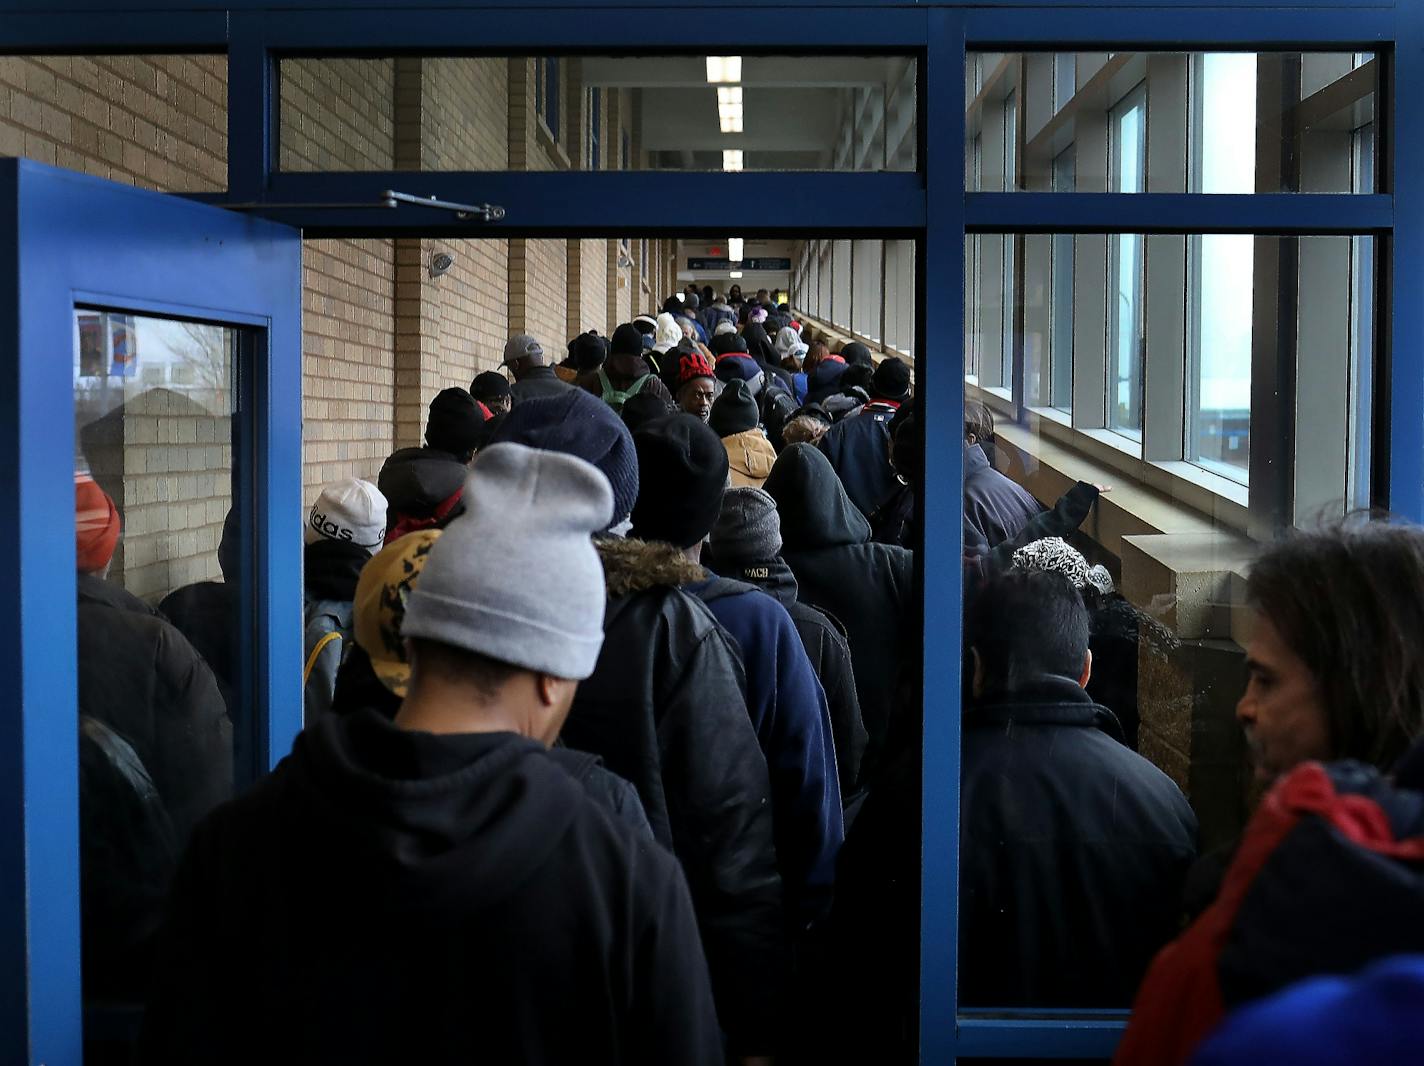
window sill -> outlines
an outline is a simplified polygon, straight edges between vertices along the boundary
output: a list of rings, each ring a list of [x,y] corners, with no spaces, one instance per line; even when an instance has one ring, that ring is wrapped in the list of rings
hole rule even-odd
[[[572,169],[571,163],[567,155],[546,123],[542,115],[536,117],[535,130],[535,141],[544,151],[549,158],[558,168],[566,170]]]
[[[1199,486],[1197,480],[1217,477],[1201,470],[1178,471],[1189,464],[1156,464],[1134,460],[1139,471],[1123,484],[1121,460],[1111,464],[1037,429],[1010,423],[996,427],[997,444],[1012,474],[1039,500],[1049,505],[1078,481],[1113,485],[1112,491],[1101,498],[1080,531],[1119,560],[1120,589],[1132,602],[1167,623],[1182,639],[1234,639],[1244,644],[1246,613],[1240,609],[1242,579],[1256,546],[1243,533],[1246,508]],[[1093,440],[1088,431],[1070,430],[1078,441]],[[1193,494],[1208,503],[1204,510],[1194,506]]]

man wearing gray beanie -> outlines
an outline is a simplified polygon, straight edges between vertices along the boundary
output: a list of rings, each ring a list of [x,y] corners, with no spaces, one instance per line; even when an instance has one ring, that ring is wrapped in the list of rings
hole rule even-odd
[[[724,492],[720,513],[713,527],[703,559],[716,573],[756,586],[780,602],[790,616],[825,693],[829,711],[843,805],[848,809],[858,794],[859,769],[868,737],[862,718],[844,626],[835,618],[798,599],[798,584],[781,555],[782,543],[780,520],[773,497],[758,487],[733,487]]]
[[[565,1062],[722,1064],[722,1040],[689,889],[676,859],[605,813],[549,755],[581,680],[591,673],[601,646],[606,588],[590,535],[607,524],[614,506],[608,482],[594,466],[571,456],[503,443],[481,452],[466,485],[469,506],[432,547],[400,628],[412,652],[409,689],[393,723],[372,709],[322,717],[272,774],[201,824],[179,882],[145,1021],[144,1060],[167,1062],[259,1061],[278,1048],[283,1059],[359,1063],[463,1060]]]

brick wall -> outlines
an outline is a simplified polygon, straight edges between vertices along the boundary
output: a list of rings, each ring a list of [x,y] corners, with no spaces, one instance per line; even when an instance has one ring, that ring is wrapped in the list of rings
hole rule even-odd
[[[316,240],[304,243],[304,485],[306,498],[313,499],[323,484],[349,475],[373,479],[394,445],[395,311],[395,242],[387,240]],[[305,59],[282,61],[280,96],[283,118],[279,139],[280,166],[292,170],[342,170],[389,169],[395,161],[395,61],[388,59]]]

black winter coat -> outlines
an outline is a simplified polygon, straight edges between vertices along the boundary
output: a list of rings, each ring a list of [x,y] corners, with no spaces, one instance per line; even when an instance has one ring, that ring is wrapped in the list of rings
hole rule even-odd
[[[817,445],[830,461],[852,501],[865,517],[871,518],[887,503],[901,485],[890,462],[889,423],[896,413],[894,407],[873,401],[831,427]]]
[[[573,747],[600,755],[608,769],[632,782],[637,789],[657,841],[669,846],[682,863],[699,921],[721,1022],[735,1053],[772,1054],[780,1013],[784,960],[782,895],[773,837],[768,769],[745,703],[743,673],[735,648],[706,606],[678,586],[706,578],[702,570],[671,547],[609,537],[599,542],[609,594],[603,647],[593,675],[581,683],[561,738]]]
[[[990,465],[981,445],[965,446],[964,455],[965,486],[964,495],[966,543],[970,543],[970,536],[973,532],[990,548],[1013,538],[1044,508],[1023,488]]]
[[[144,603],[118,586],[94,575],[80,574],[77,579],[78,667],[79,711],[111,728],[130,745],[157,788],[180,846],[203,815],[231,795],[233,782],[232,732],[225,704],[211,669],[183,635]]]
[[[1128,1006],[1152,956],[1177,932],[1179,892],[1196,852],[1198,821],[1176,785],[1150,762],[1125,747],[1115,718],[1066,677],[1045,677],[1033,690],[982,703],[964,715],[960,911],[962,1001],[977,1006]]]
[[[840,622],[821,610],[799,601],[796,579],[783,559],[777,559],[728,565],[718,570],[727,576],[758,586],[781,602],[790,615],[825,692],[830,711],[840,787],[843,803],[848,803],[855,792],[867,740],[867,734],[860,709],[845,628]]]
[[[397,729],[372,710],[342,717],[327,716],[297,737],[291,756],[242,798],[220,808],[197,832],[176,878],[140,1055],[146,1063],[563,1063],[720,1064],[723,1059],[706,970],[686,885],[675,859],[607,818],[535,741],[509,733],[439,736]]]
[[[514,404],[529,399],[561,395],[564,390],[575,386],[560,379],[552,367],[542,366],[529,369],[524,376],[510,386]]]
[[[913,553],[903,548],[870,542],[870,525],[850,499],[824,454],[808,444],[796,444],[783,451],[763,487],[777,502],[784,545],[782,555],[799,584],[798,598],[842,621],[846,625],[860,707],[868,737],[860,778],[867,781],[886,739],[908,626],[914,625]]]

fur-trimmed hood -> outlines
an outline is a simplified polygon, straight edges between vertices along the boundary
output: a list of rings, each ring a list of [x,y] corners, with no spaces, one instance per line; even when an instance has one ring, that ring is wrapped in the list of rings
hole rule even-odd
[[[603,537],[596,540],[595,544],[603,564],[608,596],[614,598],[661,587],[676,588],[706,579],[706,573],[700,565],[689,560],[673,545],[630,538]]]

